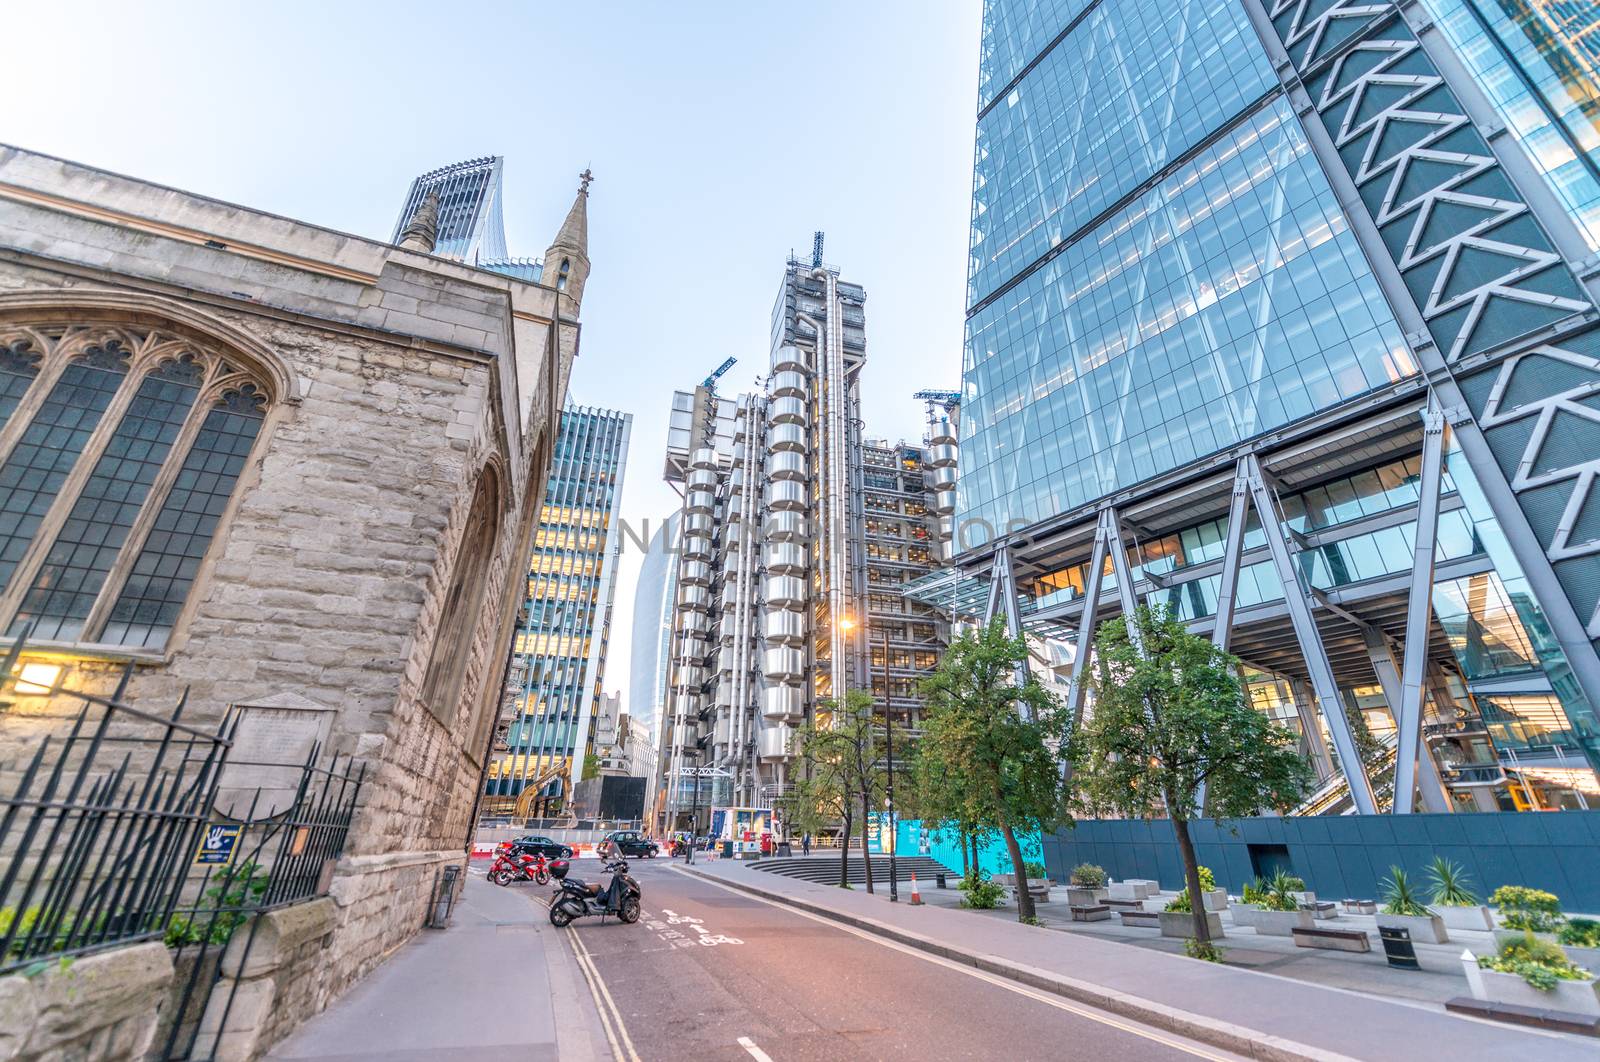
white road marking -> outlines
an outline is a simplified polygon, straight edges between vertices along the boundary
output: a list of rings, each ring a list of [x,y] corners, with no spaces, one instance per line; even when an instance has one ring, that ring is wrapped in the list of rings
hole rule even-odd
[[[750,1037],[744,1036],[738,1038],[737,1043],[742,1047],[758,1062],[774,1062],[769,1055],[768,1055],[755,1044]]]
[[[577,932],[569,930],[568,937],[579,965],[589,983],[602,1019],[602,1023],[616,1059],[620,1062],[642,1062],[626,1029],[619,1009],[590,955]]]
[[[1212,1053],[1195,1045],[1179,1041],[1054,995],[1034,990],[1015,982],[955,962],[780,902],[739,890],[674,866],[676,872],[694,877],[711,886],[773,906],[790,913],[856,936],[862,939],[992,984],[1001,988],[1091,1020],[1214,1062],[1234,1062],[1237,1056]]]

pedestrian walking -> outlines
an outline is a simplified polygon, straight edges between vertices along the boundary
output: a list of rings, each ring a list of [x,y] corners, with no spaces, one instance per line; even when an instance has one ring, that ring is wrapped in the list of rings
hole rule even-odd
[[[803,855],[809,856],[811,845],[811,839],[808,832],[803,834],[802,839],[802,845]]]

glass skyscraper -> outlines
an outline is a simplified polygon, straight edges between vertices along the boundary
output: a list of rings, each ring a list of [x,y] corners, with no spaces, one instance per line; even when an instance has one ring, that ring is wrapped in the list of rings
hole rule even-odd
[[[487,268],[490,261],[505,261],[507,253],[501,204],[503,157],[495,156],[463,161],[422,174],[413,181],[397,221],[391,242],[398,242],[403,231],[429,194],[437,192],[440,198],[435,254]],[[537,281],[537,276],[521,276],[523,280]]]
[[[620,535],[619,503],[631,427],[631,414],[585,407],[564,409],[530,561],[525,615],[513,646],[512,677],[519,689],[513,714],[488,770],[485,809],[526,817],[541,809],[540,797],[570,795],[586,753],[591,750],[595,706],[601,694]]]
[[[1244,659],[1258,703],[1282,703],[1328,783],[1312,810],[1413,808],[1387,794],[1412,783],[1423,810],[1582,806],[1599,800],[1600,589],[1600,331],[1593,330],[1600,287],[1600,87],[1595,82],[1600,6],[1556,0],[1425,0],[1405,10],[1381,0],[986,0],[981,45],[956,537],[968,573],[990,571],[1014,587],[1025,625],[1087,645],[1099,620],[1138,601],[1162,602]],[[1361,772],[1350,767],[1365,729],[1383,746]],[[1407,635],[1426,646],[1407,667]]]

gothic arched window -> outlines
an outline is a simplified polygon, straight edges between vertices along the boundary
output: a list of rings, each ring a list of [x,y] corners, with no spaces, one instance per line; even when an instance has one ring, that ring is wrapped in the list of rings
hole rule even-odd
[[[160,649],[173,630],[258,435],[269,403],[263,376],[241,368],[205,344],[146,327],[0,323],[0,623],[10,637],[32,627],[31,640]]]
[[[563,258],[559,265],[556,287],[558,291],[562,291],[566,290],[570,272],[570,259]]]

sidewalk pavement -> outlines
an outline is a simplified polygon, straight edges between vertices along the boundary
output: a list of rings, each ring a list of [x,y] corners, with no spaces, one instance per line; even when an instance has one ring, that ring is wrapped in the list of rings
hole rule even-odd
[[[448,929],[422,930],[347,993],[284,1040],[266,1057],[277,1062],[382,1058],[389,1062],[445,1058],[461,1061],[518,1059],[596,1062],[612,1058],[591,996],[565,940],[548,922],[547,909],[524,889],[499,888],[470,873]]]
[[[715,861],[696,865],[690,872],[1018,982],[1261,1060],[1443,1058],[1456,1062],[1478,1059],[1538,1058],[1543,1062],[1594,1062],[1598,1052],[1592,1039],[1517,1028],[1455,1015],[1427,1005],[1387,999],[1230,966],[1213,964],[1080,933],[1051,931],[940,904],[908,905],[909,889],[901,883],[901,903],[890,905],[885,894],[870,895],[754,870],[742,862]]]

